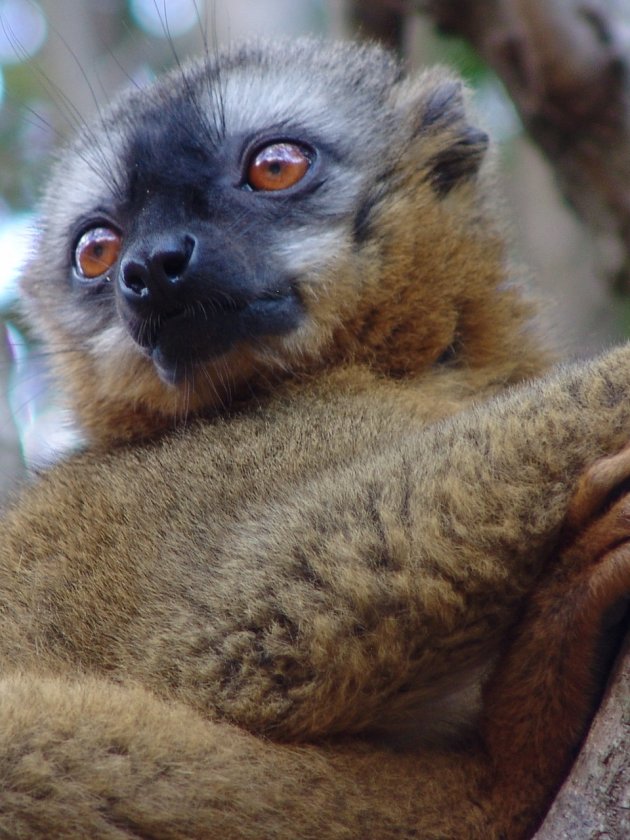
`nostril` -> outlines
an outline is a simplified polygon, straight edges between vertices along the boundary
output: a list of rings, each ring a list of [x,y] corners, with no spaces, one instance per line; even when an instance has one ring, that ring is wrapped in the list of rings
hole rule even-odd
[[[150,259],[151,270],[160,274],[165,278],[172,282],[183,278],[192,258],[196,242],[192,235],[186,234],[176,243],[168,243],[163,247],[156,250]]]
[[[123,264],[121,271],[121,283],[125,290],[138,297],[143,297],[149,294],[146,275],[146,270],[141,266],[132,261],[128,261]]]
[[[123,276],[123,281],[128,290],[141,297],[148,294],[148,289],[145,283],[139,275]]]
[[[166,277],[171,280],[176,280],[183,274],[189,261],[189,258],[182,254],[168,254],[163,257],[162,262],[162,268]]]

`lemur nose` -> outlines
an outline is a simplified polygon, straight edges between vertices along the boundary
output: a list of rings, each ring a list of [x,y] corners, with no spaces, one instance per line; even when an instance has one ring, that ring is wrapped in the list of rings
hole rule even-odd
[[[164,315],[180,311],[185,307],[184,295],[186,283],[191,263],[197,244],[195,237],[186,233],[178,235],[157,236],[149,240],[145,239],[130,253],[123,258],[118,277],[119,290],[128,304],[135,308],[149,309]]]

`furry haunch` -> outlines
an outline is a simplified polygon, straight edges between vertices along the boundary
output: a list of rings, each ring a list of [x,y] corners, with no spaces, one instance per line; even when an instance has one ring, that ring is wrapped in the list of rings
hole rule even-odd
[[[497,214],[485,133],[473,126],[461,83],[439,68],[411,78],[380,48],[305,42],[251,45],[182,67],[147,90],[125,93],[59,157],[43,202],[42,235],[23,284],[27,314],[52,355],[55,374],[88,440],[87,450],[40,476],[4,517],[0,553],[0,838],[329,838],[518,840],[530,836],[568,768],[593,711],[602,616],[630,590],[630,502],[614,495],[630,472],[630,348],[615,349],[598,360],[552,369],[534,310],[513,276]]]

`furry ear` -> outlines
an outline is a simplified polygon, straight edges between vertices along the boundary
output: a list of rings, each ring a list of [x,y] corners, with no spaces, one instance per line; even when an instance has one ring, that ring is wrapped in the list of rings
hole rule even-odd
[[[429,169],[428,178],[439,196],[444,197],[459,183],[474,177],[478,172],[488,147],[489,139],[486,133],[470,124],[467,117],[462,83],[448,81],[433,91],[426,104],[419,126],[418,133],[439,131],[452,134],[452,143],[429,159],[427,164]]]
[[[474,177],[479,169],[488,145],[488,135],[484,132],[469,125],[459,140],[448,149],[438,154],[429,162],[432,166],[429,178],[435,190],[439,197],[444,197],[458,184]]]
[[[440,198],[444,197],[460,184],[472,179],[477,175],[488,147],[489,139],[487,134],[470,123],[466,99],[466,90],[461,82],[451,77],[445,77],[443,71],[430,71],[407,83],[404,93],[399,102],[407,112],[412,134],[411,143],[417,146],[422,158],[422,167],[425,177]]]

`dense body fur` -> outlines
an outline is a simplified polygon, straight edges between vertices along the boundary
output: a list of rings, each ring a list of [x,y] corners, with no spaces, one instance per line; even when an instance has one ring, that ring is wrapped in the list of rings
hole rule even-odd
[[[47,196],[40,252],[24,282],[28,310],[55,356],[57,373],[91,444],[89,451],[42,475],[4,518],[0,559],[0,658],[3,668],[0,698],[0,836],[127,838],[520,838],[532,832],[583,734],[596,690],[591,676],[602,614],[630,588],[625,501],[607,510],[606,499],[630,470],[625,453],[587,472],[575,502],[570,502],[579,478],[598,458],[620,451],[630,435],[629,348],[541,376],[548,358],[533,327],[532,310],[509,279],[508,259],[491,214],[483,134],[470,126],[459,84],[438,70],[408,81],[393,60],[377,49],[300,44],[244,49],[173,75],[150,93],[129,93],[105,117],[98,145],[88,130],[60,160]],[[222,316],[236,324],[219,352],[206,345],[195,312],[185,312],[198,355],[159,336],[147,349],[126,332],[115,273],[96,286],[72,282],[71,243],[86,213],[117,220],[127,249],[146,241],[155,227],[181,225],[181,214],[223,233],[231,201],[239,204],[227,230],[239,244],[240,274],[259,291],[269,274],[291,278],[284,327],[261,335],[255,302],[224,316],[203,299],[201,309],[212,328]],[[252,196],[225,187],[234,137],[268,134],[306,139],[319,151],[317,181],[284,196]],[[244,318],[256,328],[243,338]]]

